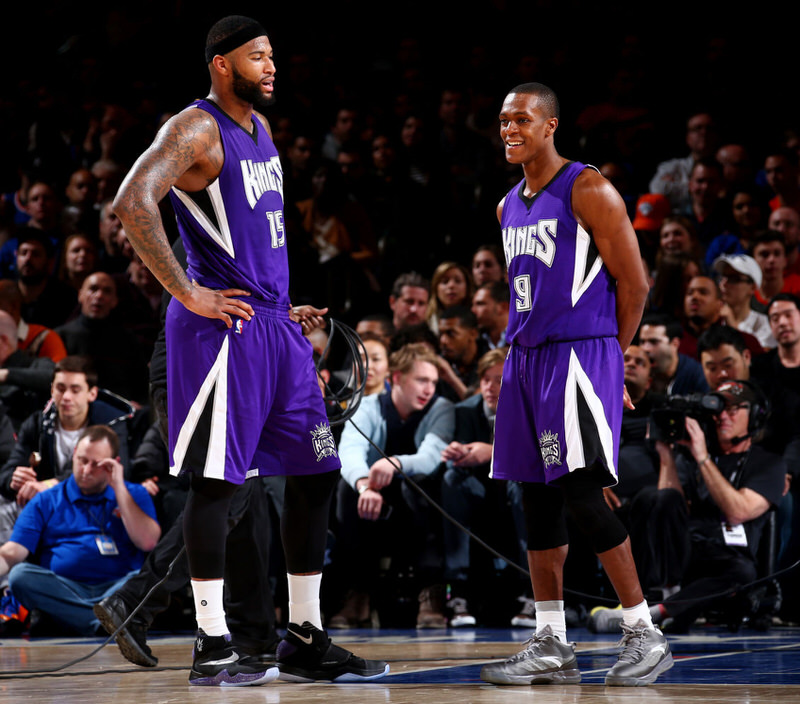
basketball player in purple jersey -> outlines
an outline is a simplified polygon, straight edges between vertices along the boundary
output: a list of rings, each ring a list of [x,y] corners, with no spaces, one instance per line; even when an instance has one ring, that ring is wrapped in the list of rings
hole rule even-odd
[[[507,338],[509,345],[496,417],[492,477],[523,482],[523,503],[528,529],[528,559],[536,608],[537,630],[523,650],[504,662],[483,667],[482,679],[497,684],[576,683],[581,680],[573,648],[567,641],[563,601],[563,566],[569,548],[564,512],[568,511],[588,537],[620,599],[624,615],[622,653],[605,678],[606,685],[636,686],[650,683],[673,664],[668,642],[654,625],[640,586],[626,530],[604,500],[603,488],[617,483],[616,465],[623,404],[633,407],[624,389],[622,351],[630,345],[640,321],[648,289],[635,235],[619,193],[594,169],[559,156],[553,143],[560,116],[557,96],[543,84],[533,83],[519,86],[506,96],[500,115],[500,130],[508,162],[522,165],[524,179],[504,197],[498,208],[511,292]]]
[[[173,297],[166,318],[169,442],[171,473],[191,473],[191,488],[184,515],[184,531],[198,625],[189,682],[198,685],[236,686],[265,683],[277,677],[295,681],[360,681],[380,678],[389,670],[385,662],[364,660],[331,643],[321,624],[319,596],[331,496],[339,477],[340,464],[317,381],[310,342],[302,335],[318,326],[325,311],[307,306],[292,309],[288,296],[288,264],[283,218],[283,173],[267,120],[257,110],[273,101],[275,70],[270,42],[262,25],[248,17],[229,16],[216,23],[208,33],[205,55],[211,78],[211,92],[169,120],[128,174],[113,204],[136,251]],[[234,490],[248,478],[275,474],[287,475],[281,530],[289,581],[289,627],[277,651],[277,668],[239,653],[231,641],[222,605],[224,570],[248,569],[248,565],[224,565],[228,507]],[[157,203],[170,195],[187,255],[186,273],[173,255]]]

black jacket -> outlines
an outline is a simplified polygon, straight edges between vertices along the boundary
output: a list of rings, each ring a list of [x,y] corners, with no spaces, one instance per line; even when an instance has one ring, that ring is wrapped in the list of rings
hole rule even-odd
[[[19,431],[16,444],[9,457],[0,470],[0,494],[11,500],[15,499],[17,493],[10,488],[12,475],[17,466],[30,466],[30,453],[39,452],[42,460],[36,468],[38,480],[55,478],[61,481],[72,474],[72,465],[58,466],[55,439],[57,408],[51,399],[43,410],[31,414],[22,424]],[[130,467],[131,449],[129,445],[134,408],[128,401],[101,388],[98,393],[97,399],[89,405],[88,425],[103,424],[108,425],[116,431],[120,441],[120,460],[124,468]]]

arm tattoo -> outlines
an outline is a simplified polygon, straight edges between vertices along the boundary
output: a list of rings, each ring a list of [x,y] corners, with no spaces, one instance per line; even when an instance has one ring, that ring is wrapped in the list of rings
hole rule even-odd
[[[208,160],[210,148],[217,137],[216,127],[196,111],[191,111],[179,115],[167,124],[151,146],[136,162],[121,187],[115,200],[114,209],[122,221],[127,236],[135,250],[168,292],[180,300],[191,288],[191,283],[173,253],[162,221],[159,204],[179,178],[202,159]],[[211,159],[211,168],[222,166]]]

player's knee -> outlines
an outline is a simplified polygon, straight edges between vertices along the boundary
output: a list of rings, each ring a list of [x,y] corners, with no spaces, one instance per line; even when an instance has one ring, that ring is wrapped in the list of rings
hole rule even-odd
[[[521,483],[523,505],[527,535],[527,549],[534,551],[548,550],[567,545],[569,541],[565,517],[563,510],[563,494],[558,488],[536,483]]]
[[[614,548],[624,542],[628,536],[626,528],[607,503],[604,496],[602,484],[594,473],[579,470],[572,473],[562,485],[567,510],[577,526],[588,539],[594,551],[598,554]]]

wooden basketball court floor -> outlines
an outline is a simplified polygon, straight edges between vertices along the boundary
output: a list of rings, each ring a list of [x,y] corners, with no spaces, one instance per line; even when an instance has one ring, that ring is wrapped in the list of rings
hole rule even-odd
[[[571,629],[568,636],[577,642],[577,654],[583,678],[580,685],[500,687],[482,682],[478,676],[482,665],[517,652],[529,634],[523,630],[473,629],[425,631],[405,630],[351,630],[334,632],[335,641],[363,656],[388,660],[392,672],[379,682],[360,684],[300,684],[276,682],[257,687],[235,688],[190,687],[187,682],[192,646],[191,635],[152,635],[148,641],[159,660],[157,668],[139,668],[122,657],[113,641],[102,648],[103,639],[6,639],[0,642],[0,702],[28,702],[64,704],[112,702],[116,704],[169,704],[192,701],[276,704],[335,701],[351,703],[512,704],[595,704],[600,702],[618,704],[758,704],[762,702],[800,702],[800,628],[774,628],[767,632],[743,631],[734,634],[723,628],[697,626],[690,634],[670,637],[676,665],[653,686],[637,688],[612,688],[603,686],[604,674],[615,660],[615,636],[591,634],[584,629]]]

